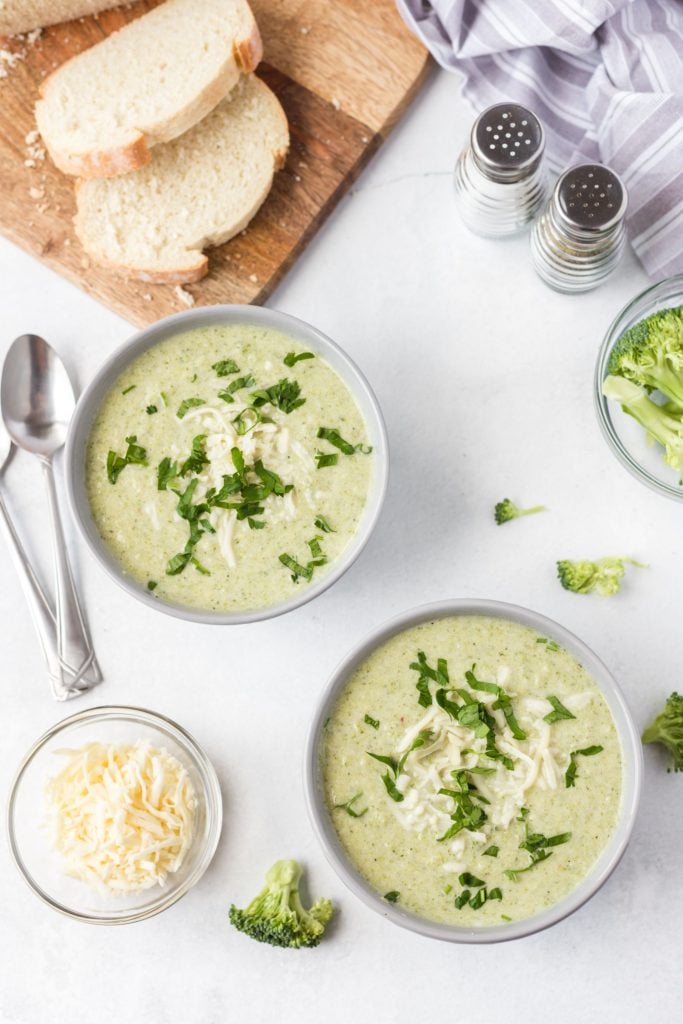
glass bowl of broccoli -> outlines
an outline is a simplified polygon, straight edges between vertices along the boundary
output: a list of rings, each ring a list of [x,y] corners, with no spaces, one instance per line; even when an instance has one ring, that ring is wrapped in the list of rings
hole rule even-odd
[[[603,433],[616,457],[637,479],[659,493],[679,501],[683,500],[683,274],[660,282],[636,296],[617,316],[611,325],[600,349],[595,374],[595,399],[598,418]]]

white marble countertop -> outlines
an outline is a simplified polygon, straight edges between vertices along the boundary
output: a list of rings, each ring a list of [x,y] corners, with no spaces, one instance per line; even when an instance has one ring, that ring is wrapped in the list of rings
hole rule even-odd
[[[3,828],[0,850],[0,1020],[14,1024],[225,1024],[306,1024],[440,1019],[514,1023],[547,1018],[555,1024],[673,1020],[683,992],[680,969],[683,780],[664,771],[664,757],[648,748],[643,800],[633,840],[616,874],[592,901],[568,920],[535,937],[496,947],[456,947],[424,939],[393,926],[355,900],[328,866],[306,818],[301,781],[302,745],[318,694],[338,660],[375,624],[408,607],[451,596],[490,597],[527,605],[561,621],[594,648],[621,681],[637,723],[641,728],[682,679],[681,507],[639,486],[614,459],[600,435],[592,406],[592,376],[598,345],[611,318],[647,281],[630,253],[612,282],[583,297],[560,297],[538,281],[529,263],[527,239],[495,243],[473,237],[459,224],[453,205],[451,169],[474,116],[460,96],[456,77],[434,75],[407,117],[274,295],[271,304],[316,324],[350,352],[373,383],[386,416],[392,451],[391,485],[378,530],[360,559],[338,584],[312,604],[273,622],[223,629],[182,623],[137,604],[105,577],[66,524],[106,682],[97,692],[65,707],[51,701],[33,629],[5,547],[0,545],[2,801],[21,756],[42,730],[78,707],[130,702],[160,711],[179,721],[199,739],[218,770],[224,794],[225,828],[213,865],[193,892],[158,918],[126,928],[94,928],[60,918],[30,894],[11,863]],[[86,383],[105,356],[132,334],[132,327],[4,240],[0,244],[1,356],[15,335],[29,331],[44,335],[63,354],[78,385]],[[282,951],[255,944],[228,926],[227,907],[255,896],[271,861],[289,855],[306,863],[312,894],[331,896],[339,910],[328,940],[314,951]],[[567,594],[555,579],[556,558],[628,554],[652,564],[649,571],[632,571],[621,594],[611,600]],[[48,579],[45,500],[37,466],[19,456],[2,480],[10,506]],[[503,496],[550,506],[551,513],[498,528],[491,507]]]

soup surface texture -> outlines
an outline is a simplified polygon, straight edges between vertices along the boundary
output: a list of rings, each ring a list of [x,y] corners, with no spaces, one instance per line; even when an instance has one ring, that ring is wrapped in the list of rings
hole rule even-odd
[[[462,615],[425,622],[390,638],[349,677],[323,730],[320,752],[325,799],[335,830],[351,862],[377,892],[408,911],[434,921],[467,927],[486,926],[529,917],[565,897],[588,873],[616,827],[622,787],[621,745],[609,707],[591,675],[565,650],[528,627],[503,619]]]
[[[98,530],[127,575],[149,588],[160,599],[207,610],[234,611],[266,607],[286,600],[326,572],[359,529],[374,466],[364,419],[348,387],[326,361],[283,333],[246,324],[199,328],[170,338],[149,349],[125,370],[105,398],[91,430],[86,460],[87,491]]]

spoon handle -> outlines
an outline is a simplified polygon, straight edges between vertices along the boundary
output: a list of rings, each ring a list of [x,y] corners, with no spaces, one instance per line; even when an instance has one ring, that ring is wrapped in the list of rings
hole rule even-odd
[[[69,691],[69,696],[75,696],[101,680],[101,675],[87,631],[76,593],[61,522],[52,464],[48,459],[41,459],[46,483],[52,532],[55,576],[57,644],[62,688]]]

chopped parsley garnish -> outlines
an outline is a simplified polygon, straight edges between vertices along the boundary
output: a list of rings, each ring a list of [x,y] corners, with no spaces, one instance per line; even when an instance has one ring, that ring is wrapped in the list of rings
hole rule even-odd
[[[389,772],[387,772],[381,777],[389,796],[396,802],[402,802],[404,798],[403,794],[398,790]]]
[[[544,716],[544,720],[549,723],[553,723],[562,720],[575,719],[576,716],[567,709],[560,701],[557,697],[550,695],[546,699],[551,705],[553,710]]]
[[[476,910],[481,908],[487,900],[487,893],[485,888],[478,890],[470,900],[469,904],[471,908]]]
[[[250,374],[234,379],[227,387],[218,393],[218,397],[229,404],[234,403],[234,395],[237,391],[248,387],[252,387],[256,382],[255,378]]]
[[[132,384],[121,391],[122,395],[126,395],[127,394],[136,388],[137,386],[136,384]]]
[[[206,437],[205,433],[195,436],[192,442],[191,453],[183,463],[180,469],[180,475],[183,476],[190,472],[197,474],[201,472],[203,466],[209,464],[209,460],[206,454],[205,443]]]
[[[284,358],[283,362],[289,368],[293,367],[296,363],[301,361],[315,358],[315,354],[311,352],[302,352],[297,354],[293,352],[289,352]]]
[[[159,464],[157,468],[157,488],[159,491],[168,489],[171,482],[177,478],[179,474],[179,468],[178,463],[166,456]]]
[[[498,887],[494,887],[493,889],[487,891],[487,898],[489,901],[496,900],[502,900],[503,898],[502,890]]]
[[[155,590],[158,585],[158,582],[154,580],[149,580],[147,584],[147,588],[150,592]]]
[[[269,403],[275,406],[287,414],[291,413],[305,403],[305,399],[300,397],[301,389],[299,383],[285,378],[268,388],[255,391],[250,394],[249,399],[251,405],[257,408]]]
[[[459,875],[459,882],[461,886],[481,887],[485,885],[485,881],[478,878],[469,872],[464,872]]]
[[[272,418],[262,414],[256,409],[251,407],[247,407],[240,412],[232,421],[238,436],[243,436],[259,424],[262,423],[273,423]]]
[[[314,521],[314,525],[324,533],[332,533],[336,532],[330,525],[326,518],[322,515],[318,515]]]
[[[178,408],[176,415],[178,419],[183,419],[187,412],[192,408],[202,406],[206,404],[206,400],[198,397],[192,397],[183,400]]]
[[[317,433],[318,438],[326,440],[335,447],[339,449],[343,454],[352,455],[358,452],[365,454],[370,454],[373,447],[362,444],[354,445],[344,439],[336,428],[320,427]]]
[[[107,476],[110,483],[115,484],[124,468],[129,465],[135,464],[147,466],[147,454],[146,449],[137,444],[137,435],[132,435],[125,438],[128,447],[123,457],[111,449],[108,453],[106,466],[107,470]]]
[[[370,726],[375,729],[379,729],[380,721],[376,719],[371,717],[367,712],[364,716],[364,722]]]
[[[489,846],[483,853],[484,856],[489,856],[495,858],[498,856],[499,851],[499,847],[495,844]]]
[[[312,557],[304,565],[288,554],[284,553],[279,556],[279,560],[292,572],[292,581],[297,584],[300,578],[310,581],[316,568],[327,563],[327,558],[320,545],[321,536],[316,536],[307,542]]]
[[[470,902],[471,894],[469,890],[465,889],[454,899],[454,904],[457,909],[461,909]]]
[[[399,900],[400,896],[400,892],[394,890],[388,892],[384,895],[384,899],[389,902],[395,904]]]
[[[317,469],[320,469],[336,465],[338,462],[339,456],[335,453],[325,453],[317,451],[316,454],[316,461]]]
[[[603,751],[604,747],[601,745],[595,745],[573,751],[570,755],[570,761],[565,774],[565,788],[570,788],[575,786],[577,771],[576,757],[581,756],[593,756]]]
[[[235,373],[239,373],[239,368],[236,362],[232,359],[225,359],[212,364],[211,369],[213,369],[217,376],[224,377]]]
[[[547,650],[556,652],[561,650],[561,646],[555,641],[548,638],[540,637],[536,639],[536,643],[546,645]]]
[[[158,408],[155,404],[151,404],[146,407],[146,412],[149,416],[158,412]]]
[[[514,714],[510,698],[506,692],[499,686],[495,684],[478,680],[474,673],[477,665],[473,665],[471,670],[465,673],[467,682],[472,689],[497,694],[497,700],[492,704],[492,708],[502,710],[507,724],[514,738],[518,740],[525,740],[527,734],[519,725]]]
[[[530,870],[553,855],[551,848],[567,843],[571,838],[572,832],[563,833],[548,837],[540,833],[530,833],[527,820],[528,816],[528,809],[523,818],[525,826],[525,838],[519,848],[529,852],[530,860],[528,865],[522,868],[504,870],[504,874],[512,881],[517,881],[519,875]]]
[[[356,810],[352,805],[363,796],[362,792],[358,792],[352,797],[344,803],[334,805],[334,809],[344,809],[348,815],[353,818],[361,818],[366,812],[367,814],[368,807],[366,807],[360,811]]]

